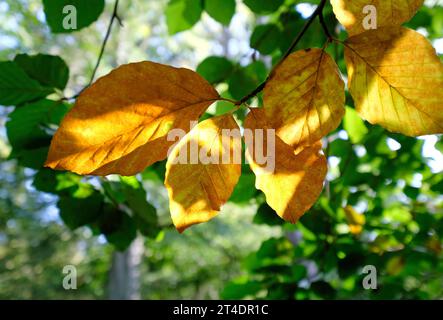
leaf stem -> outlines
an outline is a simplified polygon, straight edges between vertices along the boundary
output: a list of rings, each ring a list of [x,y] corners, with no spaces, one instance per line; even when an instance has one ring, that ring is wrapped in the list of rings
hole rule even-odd
[[[240,105],[246,102],[250,99],[254,97],[264,89],[271,76],[276,68],[289,56],[300,41],[306,33],[309,28],[318,15],[319,19],[320,17],[320,22],[328,39],[331,39],[332,37],[327,28],[323,16],[323,10],[327,0],[321,0],[320,4],[317,7],[303,27],[297,36],[293,41],[288,49],[280,60],[272,69],[265,81],[252,91],[240,100],[235,103],[238,105]]]

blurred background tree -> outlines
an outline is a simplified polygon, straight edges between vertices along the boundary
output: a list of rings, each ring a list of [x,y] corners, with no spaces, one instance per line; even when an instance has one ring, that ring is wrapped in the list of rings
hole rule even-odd
[[[95,0],[88,12],[97,13],[80,31],[57,34],[50,0],[1,0],[0,5],[0,61],[15,61],[0,64],[0,154],[2,160],[0,174],[0,298],[81,299],[95,298],[154,299],[260,298],[269,299],[316,299],[335,298],[390,299],[405,298],[428,299],[443,298],[443,260],[442,256],[443,212],[443,142],[441,137],[432,136],[416,139],[393,134],[364,122],[354,112],[352,99],[347,99],[347,110],[343,125],[324,140],[330,169],[324,191],[316,205],[295,225],[284,224],[265,203],[263,194],[255,190],[253,175],[247,165],[233,195],[218,217],[209,223],[193,227],[180,236],[171,225],[166,194],[163,184],[164,163],[158,163],[133,179],[114,176],[101,179],[41,169],[50,139],[64,113],[71,107],[74,96],[89,84],[116,2]],[[121,64],[135,61],[148,60],[196,69],[227,98],[240,99],[263,81],[271,68],[285,52],[319,2],[288,0],[173,0],[145,1],[121,1],[97,74],[101,76]],[[406,26],[424,33],[433,43],[439,54],[443,53],[443,2],[430,0]],[[38,95],[10,97],[5,83],[14,82],[18,75],[38,88]],[[326,39],[317,19],[296,48],[321,47]],[[378,272],[378,290],[366,290],[362,287],[363,267],[374,264]],[[77,290],[64,290],[62,284],[64,265],[77,266]],[[328,3],[324,11],[329,30],[343,40],[347,34],[338,24]],[[328,48],[345,75],[342,47],[333,44]],[[207,111],[214,115],[226,112],[231,106],[219,101]],[[38,65],[56,73],[35,73]],[[62,57],[69,69],[69,83],[65,84],[68,68],[54,56]],[[235,114],[239,122],[244,119],[244,110]],[[38,53],[52,56],[31,58]],[[260,105],[260,96],[252,104]]]

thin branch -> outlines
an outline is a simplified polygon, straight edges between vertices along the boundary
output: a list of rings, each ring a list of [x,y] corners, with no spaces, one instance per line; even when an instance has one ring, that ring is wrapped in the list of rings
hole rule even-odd
[[[327,0],[321,0],[321,3],[317,7],[303,27],[286,52],[277,64],[274,66],[266,80],[250,93],[237,102],[236,105],[240,105],[254,97],[264,89],[270,77],[275,69],[289,56],[300,41],[303,37],[313,22],[318,16],[322,17],[322,13]],[[328,38],[332,38],[326,27],[325,31],[328,37]],[[322,18],[319,19],[324,22]]]
[[[114,6],[113,12],[106,32],[100,51],[97,61],[92,74],[90,80],[87,85],[82,88],[78,93],[71,97],[63,97],[58,101],[65,101],[74,100],[78,98],[82,92],[90,86],[93,82],[99,67],[104,54],[105,49],[111,33],[114,22],[116,19],[119,24],[122,28],[123,24],[121,18],[119,17],[118,12],[119,0],[116,0]]]
[[[323,9],[319,14],[319,20],[322,27],[324,31],[326,36],[327,36],[329,42],[330,39],[332,39],[332,36],[328,29],[323,13]],[[324,4],[323,5],[324,7]]]
[[[118,10],[119,0],[116,0],[115,3],[112,16],[111,17],[109,25],[104,38],[98,58],[96,65],[91,76],[90,80],[88,84],[85,88],[89,87],[92,83],[93,82],[98,69],[102,59],[107,43],[109,39],[114,21],[117,19],[121,26],[122,23],[118,15]]]

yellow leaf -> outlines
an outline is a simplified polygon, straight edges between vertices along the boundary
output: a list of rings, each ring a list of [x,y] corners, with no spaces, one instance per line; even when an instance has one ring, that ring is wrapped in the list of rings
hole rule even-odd
[[[363,227],[366,221],[365,217],[363,214],[359,214],[353,207],[348,205],[344,209],[345,214],[347,222],[348,222],[349,229],[351,233],[356,235],[361,233],[363,229]]]
[[[241,174],[241,132],[232,115],[228,114],[203,121],[191,130],[173,149],[167,160],[165,182],[168,192],[170,204],[170,210],[173,222],[180,233],[187,228],[192,225],[208,221],[217,215],[222,205],[227,202]],[[229,130],[228,134],[232,134],[232,139],[223,130]],[[206,155],[213,160],[205,159]]]
[[[125,175],[134,175],[153,163],[166,158],[168,149],[176,141],[167,141],[167,135],[171,128],[179,128],[189,132],[191,120],[196,121],[201,115],[219,96],[213,87],[196,73],[190,70],[176,68],[151,62],[141,62],[121,66],[98,81],[80,95],[74,107],[63,120],[52,141],[46,166],[54,169],[67,170],[80,174],[107,175],[113,173]]]
[[[368,31],[367,26],[365,29],[365,19],[372,19],[372,8],[375,8],[376,20],[376,29],[389,26],[399,26],[408,21],[415,15],[417,11],[422,5],[425,0],[331,0],[334,12],[337,18],[340,22],[347,30],[350,36],[356,35]],[[371,8],[367,7],[369,6],[374,6]]]
[[[338,127],[344,114],[345,97],[344,84],[340,76],[338,68],[335,62],[327,53],[320,49],[299,50],[289,56],[273,73],[264,90],[264,107],[271,126],[276,129],[277,135],[288,144],[298,148],[305,146],[313,145],[323,137]]]
[[[346,40],[345,55],[349,79],[348,86],[355,103],[356,109],[363,118],[374,124],[378,124],[393,132],[402,133],[409,136],[443,133],[443,66],[431,44],[420,34],[412,30],[400,27],[391,27],[367,32]]]
[[[319,196],[323,188],[323,184],[327,171],[327,164],[325,156],[320,154],[321,146],[320,141],[311,147],[308,147],[296,155],[294,149],[277,136],[275,136],[275,153],[273,154],[275,161],[275,171],[270,171],[256,161],[256,149],[253,153],[253,146],[256,142],[250,142],[246,141],[247,147],[246,157],[252,169],[256,176],[256,187],[264,192],[267,202],[277,213],[281,218],[292,223],[296,223],[303,214],[312,207]],[[258,135],[255,130],[263,128],[268,129],[270,128],[267,123],[266,116],[263,109],[252,109],[248,115],[245,122],[245,128],[252,130],[255,141]],[[267,146],[267,134],[263,133],[264,145]],[[268,149],[263,152],[268,154]]]
[[[388,260],[388,261],[386,265],[386,272],[391,276],[396,276],[400,274],[404,268],[406,263],[405,259],[401,256],[395,256]]]

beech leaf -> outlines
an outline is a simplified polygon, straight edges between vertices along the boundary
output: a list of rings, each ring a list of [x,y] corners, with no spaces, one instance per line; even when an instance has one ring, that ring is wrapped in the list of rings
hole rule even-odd
[[[319,196],[323,188],[323,182],[326,176],[327,170],[327,162],[325,156],[320,154],[321,148],[321,141],[317,142],[314,146],[304,148],[300,153],[296,154],[294,148],[285,143],[277,135],[275,138],[275,170],[272,172],[266,169],[256,161],[252,151],[251,145],[247,143],[246,157],[252,170],[256,176],[256,188],[262,190],[266,197],[266,201],[271,208],[275,210],[280,217],[289,222],[296,223],[301,216],[313,206]],[[262,109],[252,109],[245,121],[245,128],[251,129],[255,133],[255,129],[265,128],[270,129],[267,123],[266,116]],[[263,134],[263,138],[267,138],[267,134]],[[264,145],[268,145],[265,140]]]
[[[345,44],[345,55],[349,80],[348,84],[350,93],[355,101],[356,109],[364,119],[373,124],[379,124],[390,131],[412,136],[443,133],[443,66],[434,49],[424,36],[412,30],[401,27],[389,27],[373,31],[369,31],[348,39]]]
[[[190,121],[196,121],[202,114],[219,96],[213,87],[198,74],[188,69],[178,68],[150,62],[141,62],[121,66],[99,80],[80,95],[73,108],[63,120],[52,141],[46,165],[52,169],[67,170],[80,174],[105,175],[114,173],[124,175],[133,175],[143,170],[149,165],[166,158],[168,149],[174,142],[167,139],[168,132],[174,128],[188,132],[190,128]]]
[[[423,4],[424,0],[331,0],[334,12],[337,18],[340,22],[347,30],[350,36],[356,35],[368,31],[365,28],[365,19],[375,18],[376,25],[374,25],[377,29],[380,28],[390,26],[399,26],[408,21],[415,15],[417,11]],[[376,10],[374,12],[370,11],[374,9]],[[372,9],[368,7],[372,5]]]
[[[241,134],[238,126],[231,114],[211,118],[200,123],[195,127],[175,146],[168,158],[166,169],[165,184],[168,191],[170,203],[170,210],[173,222],[180,233],[192,225],[208,221],[218,214],[222,205],[228,201],[241,174]],[[200,157],[196,160],[192,145],[198,146],[200,154],[204,153],[219,160],[207,164]],[[227,143],[223,143],[225,135],[222,135],[223,129],[236,133]],[[230,161],[221,161],[224,155],[229,155]],[[180,157],[185,161],[179,162]],[[181,157],[187,156],[187,160]]]
[[[345,97],[344,84],[340,76],[338,68],[335,62],[327,53],[320,49],[309,49],[295,52],[276,68],[264,90],[264,109],[272,127],[276,129],[278,136],[286,143],[298,148],[315,144],[321,138],[337,128],[340,123],[345,111]]]

